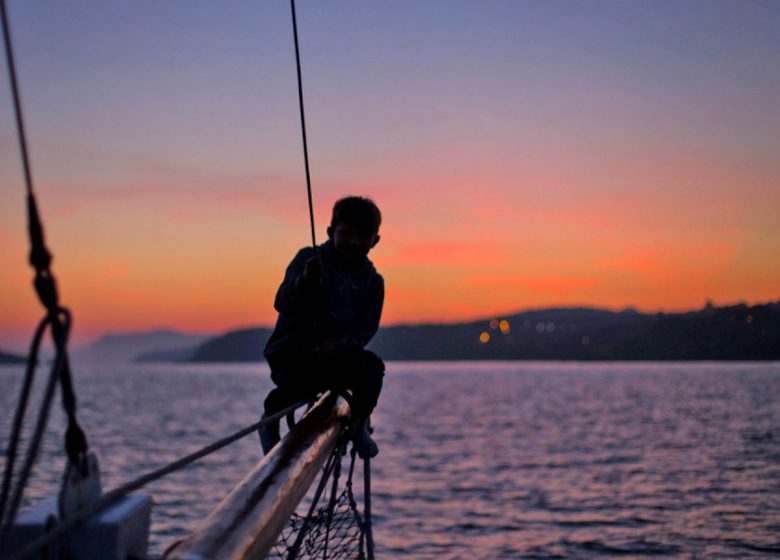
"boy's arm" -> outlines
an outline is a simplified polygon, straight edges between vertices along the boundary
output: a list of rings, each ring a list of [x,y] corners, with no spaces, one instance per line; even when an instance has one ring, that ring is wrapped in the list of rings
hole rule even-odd
[[[364,305],[356,321],[355,328],[329,340],[333,345],[336,351],[340,352],[364,348],[377,332],[379,327],[384,299],[384,284],[382,276],[378,275],[373,279],[372,285],[368,292]]]
[[[303,278],[306,263],[311,257],[313,252],[311,248],[306,248],[300,250],[288,266],[286,270],[284,279],[277,292],[274,303],[274,308],[280,313],[285,314],[289,314],[297,312],[311,305],[310,296],[312,290],[308,290]]]

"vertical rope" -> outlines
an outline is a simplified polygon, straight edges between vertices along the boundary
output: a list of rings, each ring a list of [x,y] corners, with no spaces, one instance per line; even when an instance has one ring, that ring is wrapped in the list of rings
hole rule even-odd
[[[47,311],[47,317],[44,323],[50,326],[55,345],[56,355],[45,397],[40,409],[34,437],[28,449],[27,459],[21,472],[14,491],[10,492],[10,478],[4,478],[2,492],[2,525],[7,528],[13,521],[21,499],[24,487],[36,460],[39,444],[47,423],[50,405],[56,381],[59,380],[62,388],[62,399],[68,422],[65,437],[65,448],[70,462],[85,468],[84,458],[88,447],[86,437],[76,418],[76,399],[73,388],[67,350],[67,343],[72,320],[68,310],[60,306],[55,276],[49,271],[52,257],[45,244],[44,234],[33,190],[30,159],[28,151],[8,14],[5,0],[0,0],[0,11],[4,39],[5,53],[9,75],[26,190],[28,222],[28,232],[31,246],[29,260],[35,271],[34,286],[39,299]],[[9,449],[7,467],[12,471],[17,449]],[[31,383],[30,369],[34,370],[37,359],[35,355],[31,355],[28,361],[28,375]],[[26,402],[20,402],[17,416],[21,421],[26,408]],[[35,336],[33,350],[37,354],[41,331],[40,327]],[[17,445],[18,434],[12,434],[11,439],[13,447]],[[23,396],[26,400],[29,388],[23,389]],[[20,424],[14,420],[14,431],[20,428]],[[11,478],[12,472],[5,475]]]
[[[3,529],[6,524],[7,506],[13,478],[21,433],[23,423],[29,401],[30,393],[38,361],[38,352],[46,329],[50,322],[48,315],[39,324],[33,337],[24,380],[21,388],[6,455],[5,471],[0,492],[0,539],[2,539]]]
[[[295,0],[291,0],[291,8],[296,61],[299,104],[301,121],[303,148],[308,199],[312,244],[316,251],[316,241],[314,219],[313,205],[311,183],[306,130],[301,67],[295,4]]]
[[[295,560],[297,557],[304,540],[307,531],[316,510],[317,505],[324,490],[337,461],[340,462],[340,455],[337,459],[338,450],[335,450],[331,455],[323,468],[320,482],[316,490],[307,515],[303,523],[293,544],[289,549],[287,560]]]
[[[334,452],[334,457],[337,461],[332,483],[331,495],[327,510],[326,521],[326,530],[323,551],[323,560],[327,560],[328,549],[331,531],[331,527],[333,520],[333,515],[337,500],[338,483],[339,481],[341,469],[341,451],[337,448]]]
[[[366,458],[364,461],[364,505],[365,525],[367,560],[374,560],[374,547],[372,527],[371,498],[371,487],[370,464],[370,459]]]

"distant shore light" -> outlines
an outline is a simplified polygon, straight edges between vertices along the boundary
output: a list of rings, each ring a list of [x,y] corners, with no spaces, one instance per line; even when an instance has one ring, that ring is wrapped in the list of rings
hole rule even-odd
[[[491,329],[494,330],[499,327],[499,321],[496,319],[492,319],[489,324]]]
[[[501,320],[499,324],[500,329],[503,334],[508,334],[510,331],[510,325],[508,321],[506,320]]]
[[[479,339],[482,344],[486,343],[490,340],[490,336],[488,332],[482,332],[480,335]]]

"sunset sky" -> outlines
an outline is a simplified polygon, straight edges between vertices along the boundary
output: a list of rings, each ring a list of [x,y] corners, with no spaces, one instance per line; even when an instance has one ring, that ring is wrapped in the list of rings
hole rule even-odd
[[[384,212],[382,240],[371,256],[388,285],[383,324],[452,321],[496,316],[533,307],[583,305],[669,311],[740,302],[756,303],[780,299],[780,1],[419,1],[297,0],[317,237],[323,242],[332,202],[346,193],[372,196]],[[310,241],[289,2],[283,1],[8,1],[35,185],[63,303],[74,311],[77,345],[104,333],[167,327],[190,332],[214,332],[274,322],[273,296],[291,256]],[[3,61],[0,94],[0,349],[23,349],[42,311],[32,291],[24,215],[24,190],[6,66]]]

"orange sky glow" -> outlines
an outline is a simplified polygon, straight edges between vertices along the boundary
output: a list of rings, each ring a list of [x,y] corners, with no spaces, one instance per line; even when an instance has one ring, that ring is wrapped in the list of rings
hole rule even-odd
[[[529,308],[581,305],[654,311],[701,308],[705,303],[765,302],[780,299],[780,114],[775,103],[780,97],[780,10],[774,3],[750,3],[741,11],[727,4],[696,11],[696,2],[681,3],[673,17],[656,13],[653,4],[616,2],[608,15],[580,6],[517,2],[456,3],[444,13],[403,1],[393,7],[337,1],[333,7],[301,1],[299,11],[317,235],[324,242],[331,204],[346,193],[372,196],[384,213],[382,240],[371,255],[388,286],[383,324],[456,321],[499,316]],[[10,3],[36,189],[63,303],[75,313],[74,343],[85,343],[104,333],[169,327],[188,332],[214,332],[274,322],[273,296],[290,257],[310,240],[288,11],[280,4],[239,2],[229,8],[199,5],[174,17],[164,8],[99,7],[86,16],[59,10],[56,3]],[[0,109],[0,349],[22,349],[42,311],[32,291],[24,217],[24,192],[7,77],[1,77]],[[628,29],[617,31],[613,19],[623,15]]]

